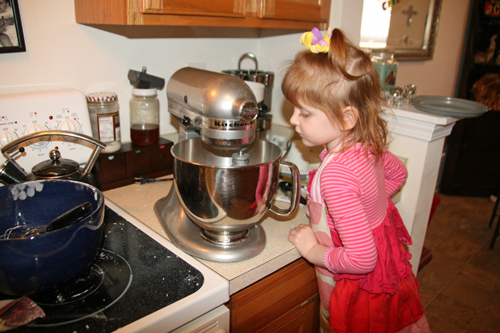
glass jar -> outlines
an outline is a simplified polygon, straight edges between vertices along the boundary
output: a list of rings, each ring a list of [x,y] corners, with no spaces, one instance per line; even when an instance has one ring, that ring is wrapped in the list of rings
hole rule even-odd
[[[119,106],[117,94],[109,92],[99,92],[86,95],[89,112],[93,137],[98,140],[106,144],[106,148],[101,151],[104,153],[112,153],[121,149],[121,138],[119,112]]]
[[[379,77],[379,81],[384,91],[388,92],[395,87],[396,80],[398,67],[398,62],[394,58],[394,52],[390,50],[372,50],[371,55],[371,59],[377,71]]]
[[[159,101],[157,97],[157,88],[147,89],[134,88],[132,92],[133,96],[130,101],[130,134],[132,143],[139,145],[149,145],[157,143],[159,138]]]

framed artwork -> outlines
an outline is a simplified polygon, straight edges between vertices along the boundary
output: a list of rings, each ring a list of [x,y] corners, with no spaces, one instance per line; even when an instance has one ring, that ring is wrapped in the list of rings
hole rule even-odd
[[[17,0],[0,0],[0,53],[25,52],[26,48],[25,44],[18,4]]]

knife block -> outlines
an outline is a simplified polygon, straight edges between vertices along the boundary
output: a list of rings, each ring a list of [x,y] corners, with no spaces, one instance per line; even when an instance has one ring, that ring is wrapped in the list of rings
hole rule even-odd
[[[103,153],[100,154],[92,170],[97,180],[99,187],[102,191],[111,189],[135,183],[135,178],[142,176],[150,178],[156,178],[173,173],[173,159],[170,150],[173,145],[171,141],[160,137],[157,144],[145,146],[135,145],[131,143],[127,143],[123,144],[120,150],[116,152],[107,154]]]

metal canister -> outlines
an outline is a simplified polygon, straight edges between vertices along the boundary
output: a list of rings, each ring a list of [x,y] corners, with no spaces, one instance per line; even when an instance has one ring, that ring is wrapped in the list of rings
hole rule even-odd
[[[274,73],[272,72],[255,71],[254,73],[253,71],[248,74],[248,81],[253,81],[261,83],[265,85],[264,92],[264,99],[262,103],[268,107],[268,112],[272,111],[271,110],[272,98],[272,94],[274,79]]]
[[[238,69],[232,70],[224,70],[223,73],[239,77],[241,80],[258,82],[264,84],[264,99],[261,104],[264,104],[267,108],[262,109],[267,111],[258,114],[257,120],[256,132],[256,136],[261,139],[267,139],[269,133],[271,128],[272,120],[272,116],[270,113],[272,110],[272,95],[274,80],[274,72],[268,71],[262,71],[258,69],[258,64],[257,57],[252,53],[244,53],[240,58],[238,64]],[[253,60],[255,64],[255,69],[253,70],[241,69],[241,64],[243,60],[247,58]]]
[[[265,85],[265,92],[264,99],[262,103],[267,106],[267,113],[271,112],[272,108],[272,93],[274,81],[274,72],[268,71],[262,71],[258,69],[258,64],[257,57],[252,53],[244,53],[240,58],[238,64],[238,69],[227,70],[223,70],[222,73],[228,74],[239,77],[240,79],[248,81],[252,81],[261,83]],[[253,60],[255,64],[255,69],[251,70],[241,69],[241,64],[243,60],[247,58]]]

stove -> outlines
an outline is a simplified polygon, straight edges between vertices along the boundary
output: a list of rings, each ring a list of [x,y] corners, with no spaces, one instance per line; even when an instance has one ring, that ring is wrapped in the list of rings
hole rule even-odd
[[[65,130],[84,134],[92,137],[92,133],[86,99],[83,93],[75,89],[62,89],[56,90],[38,91],[0,94],[0,148],[13,141],[29,134],[50,130]],[[49,158],[49,153],[56,145],[61,154],[61,157],[83,163],[87,161],[92,152],[93,147],[77,142],[62,140],[56,141],[37,141],[27,146],[25,152],[16,160],[28,173],[33,166]],[[0,163],[4,163],[5,157],[0,156]]]
[[[166,239],[136,219],[114,203],[106,200],[103,242],[99,252],[91,267],[79,277],[50,291],[28,296],[44,310],[47,316],[15,330],[20,332],[149,332],[192,331],[189,327],[203,327],[204,323],[215,323],[214,314],[224,318],[222,322],[228,322],[228,311],[223,304],[229,300],[229,282],[176,247]],[[42,130],[58,129],[75,131],[91,136],[89,116],[84,94],[73,89],[0,95],[0,147],[24,135]],[[27,171],[37,163],[48,159],[48,152],[53,143],[38,142],[29,146],[18,161]],[[73,142],[57,142],[63,156],[84,163],[92,151],[86,146]],[[210,327],[221,332],[219,322]],[[10,299],[14,297],[0,294],[0,299]],[[202,332],[213,332],[209,329]]]
[[[229,300],[229,286],[227,281],[200,263],[176,248],[168,241],[122,210],[111,202],[106,202],[103,243],[96,259],[88,270],[77,278],[52,290],[30,296],[46,313],[46,317],[34,321],[25,326],[18,328],[15,332],[113,332],[117,330],[121,332],[169,332],[223,304]],[[13,297],[0,294],[0,299],[8,299]]]

